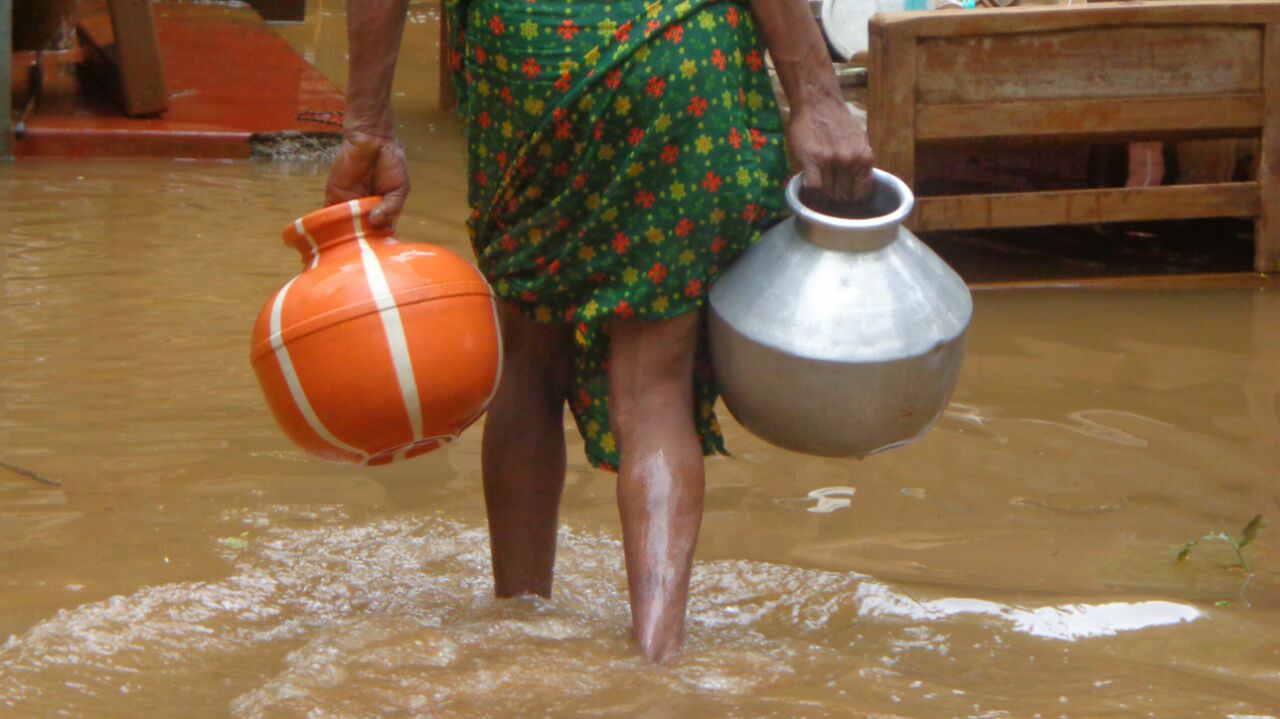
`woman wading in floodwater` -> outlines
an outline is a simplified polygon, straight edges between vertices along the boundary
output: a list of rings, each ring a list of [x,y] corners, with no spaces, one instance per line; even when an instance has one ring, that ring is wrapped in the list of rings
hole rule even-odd
[[[500,597],[551,593],[559,499],[565,478],[564,403],[569,402],[592,465],[615,471],[635,637],[646,657],[659,662],[677,651],[682,641],[690,570],[703,507],[704,453],[724,451],[712,408],[716,396],[700,346],[701,309],[713,278],[784,213],[783,187],[788,173],[781,123],[764,65],[763,48],[768,46],[792,109],[787,138],[812,203],[841,203],[869,192],[872,159],[863,134],[843,103],[827,52],[806,0],[519,0],[451,0],[448,8],[453,75],[468,131],[470,233],[478,264],[501,298],[506,358],[501,386],[487,414],[483,440],[483,471],[496,593]],[[408,0],[348,0],[350,64],[345,140],[326,187],[329,204],[378,193],[386,199],[371,221],[383,227],[395,221],[410,186],[403,151],[395,139],[389,97]]]

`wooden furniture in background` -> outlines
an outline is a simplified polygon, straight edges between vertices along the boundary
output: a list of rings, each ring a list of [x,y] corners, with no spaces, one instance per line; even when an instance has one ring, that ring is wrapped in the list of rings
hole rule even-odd
[[[249,5],[255,9],[265,21],[293,21],[300,22],[305,20],[306,0],[248,0]]]
[[[870,29],[868,129],[879,166],[914,185],[917,147],[925,143],[1048,143],[1244,137],[1261,138],[1256,181],[1154,187],[918,197],[912,225],[916,230],[973,229],[1216,217],[1248,217],[1256,220],[1255,270],[1280,272],[1280,1],[1257,0],[1223,3],[1210,0],[1174,0],[966,11],[883,14],[872,19]]]
[[[168,109],[169,100],[164,79],[153,13],[150,0],[87,0],[81,4],[81,17],[77,31],[85,56],[84,68],[104,84],[120,104],[126,115],[134,117],[158,114]]]

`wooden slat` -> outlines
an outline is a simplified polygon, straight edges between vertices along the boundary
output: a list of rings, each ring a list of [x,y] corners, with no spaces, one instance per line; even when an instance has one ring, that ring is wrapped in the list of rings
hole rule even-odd
[[[901,36],[934,37],[1050,32],[1131,25],[1159,26],[1193,24],[1238,25],[1262,25],[1280,22],[1280,4],[1272,0],[1246,0],[1221,4],[1190,1],[1159,0],[1152,2],[1123,2],[1060,6],[1018,7],[967,10],[963,13],[941,12],[890,13],[873,16],[869,29],[872,34],[888,32]]]
[[[879,167],[897,176],[909,185],[914,184],[916,156],[915,152],[916,140],[915,136],[916,54],[917,44],[914,38],[888,38],[872,37],[870,44],[868,137]]]
[[[1258,180],[1261,185],[1261,209],[1256,226],[1255,253],[1255,270],[1267,272],[1280,272],[1280,22],[1269,25],[1267,29],[1263,62],[1266,74],[1264,81],[1266,96],[1266,124],[1263,129],[1259,165]]]
[[[11,73],[12,51],[12,0],[0,0],[0,110],[4,111],[0,117],[0,160],[12,158],[11,109]]]
[[[1174,132],[1184,135],[1195,132],[1230,134],[1259,130],[1264,121],[1264,98],[1260,93],[1231,96],[1208,96],[1202,97],[1010,102],[993,104],[925,105],[916,108],[916,134],[919,140],[971,139],[1013,136],[1053,137],[1143,134]]]
[[[1258,93],[1261,87],[1262,26],[1225,26],[1120,27],[1047,33],[969,37],[921,38],[919,45],[919,101],[928,104],[1021,101],[1043,99],[1068,99]]]
[[[1255,182],[1207,185],[1185,185],[1153,188],[1092,190],[919,198],[916,205],[916,228],[921,231],[951,229],[982,229],[1153,220],[1167,220],[1222,217],[1256,217],[1260,208],[1260,184]]]
[[[1058,290],[1062,289],[1085,290],[1153,290],[1158,291],[1216,289],[1280,289],[1280,274],[1246,273],[1227,273],[1166,275],[1149,275],[1004,281],[974,282],[968,285],[972,291],[997,291]]]

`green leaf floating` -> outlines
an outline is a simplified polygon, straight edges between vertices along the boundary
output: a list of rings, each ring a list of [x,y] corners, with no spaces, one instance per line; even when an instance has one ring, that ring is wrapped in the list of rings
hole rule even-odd
[[[1259,513],[1248,523],[1242,532],[1242,539],[1239,543],[1239,547],[1242,548],[1254,540],[1259,532],[1268,525],[1263,515]]]
[[[1267,523],[1263,515],[1260,513],[1255,515],[1243,529],[1239,541],[1224,532],[1211,532],[1188,542],[1178,554],[1176,559],[1179,563],[1189,558],[1192,548],[1204,541],[1219,541],[1229,544],[1233,549],[1237,557],[1239,566],[1249,575],[1253,575],[1253,571],[1242,551],[1244,547],[1255,540],[1260,531],[1266,527]]]

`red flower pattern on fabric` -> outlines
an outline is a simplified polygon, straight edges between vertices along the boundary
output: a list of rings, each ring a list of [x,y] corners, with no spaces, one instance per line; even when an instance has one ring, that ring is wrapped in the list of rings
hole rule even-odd
[[[704,0],[654,4],[651,0],[493,0],[477,22],[464,14],[480,4],[451,3],[448,57],[459,89],[459,111],[469,126],[469,227],[478,263],[498,294],[529,317],[573,326],[576,354],[571,405],[593,466],[617,467],[618,450],[608,422],[606,322],[622,316],[658,320],[689,312],[704,304],[709,281],[758,235],[758,229],[786,212],[780,187],[787,172],[779,125],[756,33],[745,0]],[[705,452],[723,447],[711,410],[715,391],[703,357],[695,380],[697,432]],[[764,102],[748,103],[748,91]]]

